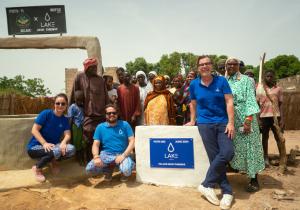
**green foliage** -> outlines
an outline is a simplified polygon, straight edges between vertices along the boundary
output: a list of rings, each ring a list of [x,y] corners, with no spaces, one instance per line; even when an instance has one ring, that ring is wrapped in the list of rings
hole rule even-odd
[[[0,88],[1,92],[12,93],[16,93],[33,97],[44,96],[48,95],[46,94],[51,94],[51,92],[47,87],[46,89],[43,83],[43,80],[39,78],[29,79],[26,80],[24,76],[20,75],[18,75],[13,78],[9,78],[5,76],[4,77],[0,77]]]
[[[161,58],[159,62],[160,69],[159,70],[159,74],[164,75],[168,75],[171,77],[173,77],[180,73],[181,67],[181,54],[177,52],[174,52],[169,55],[163,55]]]
[[[138,71],[140,70],[146,72],[144,73],[148,73],[149,71],[149,65],[143,57],[139,57],[135,59],[134,62],[130,61],[131,62],[126,63],[126,68],[128,72],[129,70],[129,73],[133,75],[134,74]]]
[[[272,70],[275,72],[276,76],[277,79],[281,79],[287,77],[294,76],[292,75],[300,74],[300,62],[298,58],[296,56],[292,55],[280,55],[270,60],[266,62],[265,62],[263,70]],[[253,68],[254,70],[255,77],[257,80],[258,82],[259,72],[259,66]]]
[[[296,56],[292,55],[280,55],[270,60],[265,63],[265,69],[271,69],[275,71],[277,78],[283,78],[291,76],[298,74],[300,74],[300,62],[298,58]]]
[[[147,63],[145,59],[141,57],[136,58],[134,61],[131,61],[125,64],[126,68],[131,74],[135,74],[137,71],[141,70],[145,72],[146,74],[151,71],[153,70],[157,72],[158,74],[163,75],[167,74],[168,75],[172,77],[180,73],[182,66],[185,70],[185,72],[187,72],[191,69],[195,68],[196,64],[197,56],[191,53],[182,53],[174,52],[168,55],[167,54],[163,55],[157,63]]]
[[[186,74],[188,71],[197,69],[197,64],[196,64],[198,56],[192,53],[184,53],[174,52],[170,54],[165,54],[161,56],[160,60],[156,63],[149,63],[142,57],[137,58],[133,61],[126,63],[126,67],[128,71],[132,74],[140,70],[144,71],[146,74],[150,71],[155,70],[158,74],[163,75],[168,74],[171,78],[181,73],[181,69],[184,68]],[[296,56],[292,55],[280,55],[264,63],[266,64],[264,69],[273,69],[276,73],[278,79],[299,74],[300,74],[300,61]],[[217,68],[217,64],[220,59],[226,59],[229,57],[225,55],[208,55],[212,59],[213,65],[213,69],[216,70]],[[254,66],[245,64],[245,69],[253,69],[255,77],[258,82],[259,66],[255,67]]]

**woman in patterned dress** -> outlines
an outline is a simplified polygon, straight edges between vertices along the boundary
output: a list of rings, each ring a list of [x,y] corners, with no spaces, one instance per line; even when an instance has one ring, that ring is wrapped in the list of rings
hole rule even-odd
[[[173,100],[172,95],[166,88],[165,79],[163,76],[156,76],[153,81],[153,86],[154,90],[148,93],[144,103],[144,107],[145,123],[147,125],[175,125],[175,109]]]
[[[262,143],[261,144],[260,138],[259,127],[257,122],[256,115],[260,111],[255,98],[255,95],[251,80],[246,76],[241,74],[239,70],[239,60],[235,58],[228,58],[225,64],[228,82],[233,93],[234,100],[235,122],[236,134],[233,141],[235,155],[231,162],[231,167],[237,170],[246,172],[250,180],[250,181],[246,189],[249,192],[254,192],[259,190],[259,186],[257,176],[258,172],[262,171],[265,167],[264,163]]]

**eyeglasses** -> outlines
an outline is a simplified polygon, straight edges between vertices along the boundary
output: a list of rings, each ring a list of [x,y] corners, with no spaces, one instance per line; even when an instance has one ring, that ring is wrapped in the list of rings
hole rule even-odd
[[[232,66],[236,66],[240,64],[238,63],[228,63],[225,65]]]
[[[206,62],[208,63],[201,63],[197,65],[203,67],[204,66],[208,66],[212,64],[211,62]]]
[[[112,115],[110,114],[115,115],[118,113],[116,112],[107,112],[106,115]]]
[[[61,102],[56,102],[55,105],[60,106],[65,106],[67,104],[63,102],[59,103]]]

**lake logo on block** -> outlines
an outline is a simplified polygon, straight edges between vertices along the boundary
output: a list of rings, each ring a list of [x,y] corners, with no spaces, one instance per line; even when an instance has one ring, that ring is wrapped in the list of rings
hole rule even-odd
[[[153,168],[189,168],[194,169],[194,159],[193,138],[150,138],[150,167]]]
[[[171,142],[168,147],[168,152],[170,152],[171,153],[175,151],[174,147]]]

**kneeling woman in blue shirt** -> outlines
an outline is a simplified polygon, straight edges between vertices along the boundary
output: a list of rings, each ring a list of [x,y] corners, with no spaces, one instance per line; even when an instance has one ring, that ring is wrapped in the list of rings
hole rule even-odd
[[[41,182],[45,181],[45,177],[42,173],[42,168],[49,163],[51,163],[50,165],[54,174],[59,172],[56,161],[62,157],[66,157],[67,158],[73,156],[75,153],[75,148],[72,144],[67,144],[71,136],[70,127],[68,122],[68,118],[64,116],[64,112],[66,111],[68,102],[67,96],[62,93],[56,96],[55,99],[54,109],[47,109],[41,112],[35,120],[34,124],[32,128],[32,137],[29,142],[27,146],[27,151],[30,157],[34,159],[38,159],[38,161],[32,168],[34,174],[37,181]]]

